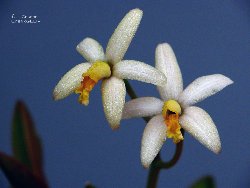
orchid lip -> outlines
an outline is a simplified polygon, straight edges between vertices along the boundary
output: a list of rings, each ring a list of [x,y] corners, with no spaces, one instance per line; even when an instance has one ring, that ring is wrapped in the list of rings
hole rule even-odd
[[[111,76],[111,72],[110,67],[106,62],[100,61],[95,61],[97,62],[93,63],[91,67],[86,72],[82,74],[82,80],[80,85],[75,91],[76,94],[80,94],[79,99],[79,103],[84,104],[86,107],[89,103],[89,95],[92,90],[99,80],[106,78],[108,78]]]
[[[179,116],[181,113],[181,108],[178,102],[174,100],[167,100],[164,104],[162,110],[162,115],[164,119],[165,123],[167,127],[166,136],[173,139],[174,143],[177,143],[183,140],[184,139],[182,134],[181,131],[181,126],[179,122]]]

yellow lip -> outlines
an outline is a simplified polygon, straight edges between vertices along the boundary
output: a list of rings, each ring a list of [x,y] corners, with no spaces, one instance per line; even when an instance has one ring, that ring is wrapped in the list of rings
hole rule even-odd
[[[87,72],[82,74],[83,79],[81,82],[81,84],[75,91],[76,94],[80,94],[79,99],[78,99],[81,104],[88,105],[89,103],[89,94],[94,87],[98,81],[104,78],[107,78],[111,76],[111,71],[110,67],[106,62],[98,61],[94,63],[93,63],[91,67],[87,70]]]
[[[175,144],[176,143],[177,143],[184,139],[182,134],[181,131],[181,127],[179,123],[179,116],[181,113],[181,108],[177,101],[173,100],[169,100],[164,103],[162,111],[163,118],[165,119],[165,123],[167,127],[167,132],[166,134],[167,138],[172,138]]]

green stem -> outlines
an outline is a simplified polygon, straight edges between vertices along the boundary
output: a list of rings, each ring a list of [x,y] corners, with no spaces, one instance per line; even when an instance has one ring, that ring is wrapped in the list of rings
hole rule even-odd
[[[168,169],[174,166],[178,161],[181,155],[183,146],[183,141],[182,141],[177,144],[176,143],[176,148],[175,153],[173,157],[170,161],[166,162],[163,162],[160,156],[160,153],[158,153],[158,154],[152,163],[150,167],[147,183],[147,188],[156,188],[157,186],[158,179],[159,173],[161,169]],[[184,135],[184,132],[183,133]]]
[[[147,188],[156,188],[158,180],[158,177],[161,169],[168,169],[174,166],[178,161],[181,155],[183,147],[183,141],[182,141],[177,144],[176,143],[176,148],[175,153],[171,160],[170,160],[167,162],[163,162],[160,156],[160,153],[156,156],[150,167],[147,183]],[[138,98],[132,87],[128,81],[126,80],[124,80],[127,92],[131,98],[132,99]],[[147,122],[149,121],[149,118],[147,117],[142,118]],[[184,132],[182,129],[182,133],[184,137]]]
[[[138,98],[135,92],[130,84],[127,80],[124,80],[127,93],[128,93],[131,99],[135,99]],[[148,117],[142,117],[146,123],[147,122],[151,119]]]
[[[135,99],[138,98],[132,87],[128,81],[124,79],[126,90],[129,95],[131,99]]]
[[[160,155],[158,152],[158,154],[152,163],[150,167],[147,181],[147,188],[156,188],[157,186],[158,178],[161,168],[158,167],[157,163],[161,161]]]
[[[160,160],[157,164],[156,164],[158,168],[164,169],[168,169],[174,166],[178,161],[179,160],[182,153],[183,145],[183,141],[179,142],[177,145],[176,143],[176,148],[175,153],[171,160],[167,161],[169,162],[164,162]],[[182,134],[183,134],[184,137],[184,130]]]

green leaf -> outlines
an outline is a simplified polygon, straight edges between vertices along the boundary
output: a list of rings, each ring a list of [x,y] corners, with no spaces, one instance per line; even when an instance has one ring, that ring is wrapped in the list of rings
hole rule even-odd
[[[5,154],[1,152],[0,153],[0,167],[6,176],[12,186],[16,188],[41,188],[46,188],[48,187],[46,184],[40,177],[36,176],[31,172],[29,168],[19,162],[19,161],[12,157],[10,157]]]
[[[45,182],[45,177],[43,172],[42,149],[40,142],[40,140],[35,130],[35,128],[31,117],[25,105],[22,101],[18,101],[16,104],[14,112],[12,128],[12,147],[14,155],[14,157],[31,170],[31,171],[35,175],[41,177]]]
[[[192,185],[191,188],[214,188],[216,187],[215,184],[214,180],[212,176],[205,176],[201,178]]]

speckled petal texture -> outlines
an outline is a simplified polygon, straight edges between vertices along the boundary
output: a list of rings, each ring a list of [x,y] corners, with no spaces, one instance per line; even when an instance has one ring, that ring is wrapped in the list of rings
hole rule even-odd
[[[166,139],[166,131],[167,129],[165,123],[164,125],[164,120],[162,116],[163,115],[158,115],[154,117],[148,122],[148,123],[145,129],[144,130],[142,140],[141,155],[141,159],[142,165],[146,168],[148,168],[156,156],[159,152],[162,146]]]
[[[170,45],[166,43],[162,44],[159,44],[156,49],[155,56],[156,68],[161,71],[163,72],[167,79],[167,81],[165,85],[161,87],[162,86],[157,87],[161,96],[162,99],[166,101],[166,100],[173,99],[177,100],[179,95],[183,90],[183,86],[182,75],[178,64],[174,53]]]
[[[166,82],[166,78],[162,72],[151,66],[141,62],[132,60],[125,60],[116,64],[113,68],[113,75],[117,76],[118,78],[125,79],[137,80],[140,81],[153,84],[156,85],[164,85]]]
[[[198,78],[189,85],[183,92],[179,97],[178,101],[181,103],[182,107],[190,106],[216,93],[224,88],[229,85],[233,83],[233,81],[229,78],[223,75],[219,74],[215,74],[213,75],[203,76]]]
[[[64,75],[56,86],[54,90],[53,95],[54,100],[57,100],[62,99],[68,96],[69,95],[79,86],[82,79],[82,74],[88,70],[88,68],[92,65],[89,63],[82,63],[80,64],[79,64],[73,68]]]
[[[114,64],[122,60],[131,42],[132,38],[133,38],[138,27],[140,23],[143,13],[141,10],[137,9],[133,9],[128,13],[126,15],[119,24],[115,30],[108,43],[106,51],[106,56],[109,62],[113,64]]]
[[[146,117],[155,115],[161,113],[163,104],[164,104],[161,100],[153,97],[142,97],[130,101],[126,103],[125,104],[123,111],[123,117],[121,118],[126,119],[136,117]]]
[[[94,62],[98,60],[104,61],[105,59],[105,57],[103,49],[101,45],[95,40],[91,38],[85,38],[84,40],[77,45],[76,50],[88,61],[93,63]]]
[[[126,93],[125,83],[120,79],[115,77],[111,77],[111,78],[104,80],[102,84],[102,96],[103,104],[105,115],[112,129],[116,129],[119,128],[120,121],[122,117],[122,113],[125,101],[125,97]]]
[[[180,123],[182,128],[184,129],[188,132],[202,144],[210,150],[217,154],[221,151],[221,144],[218,132],[216,127],[214,123],[208,113],[206,113],[203,109],[193,106],[186,109],[185,109],[184,113],[180,118]]]

